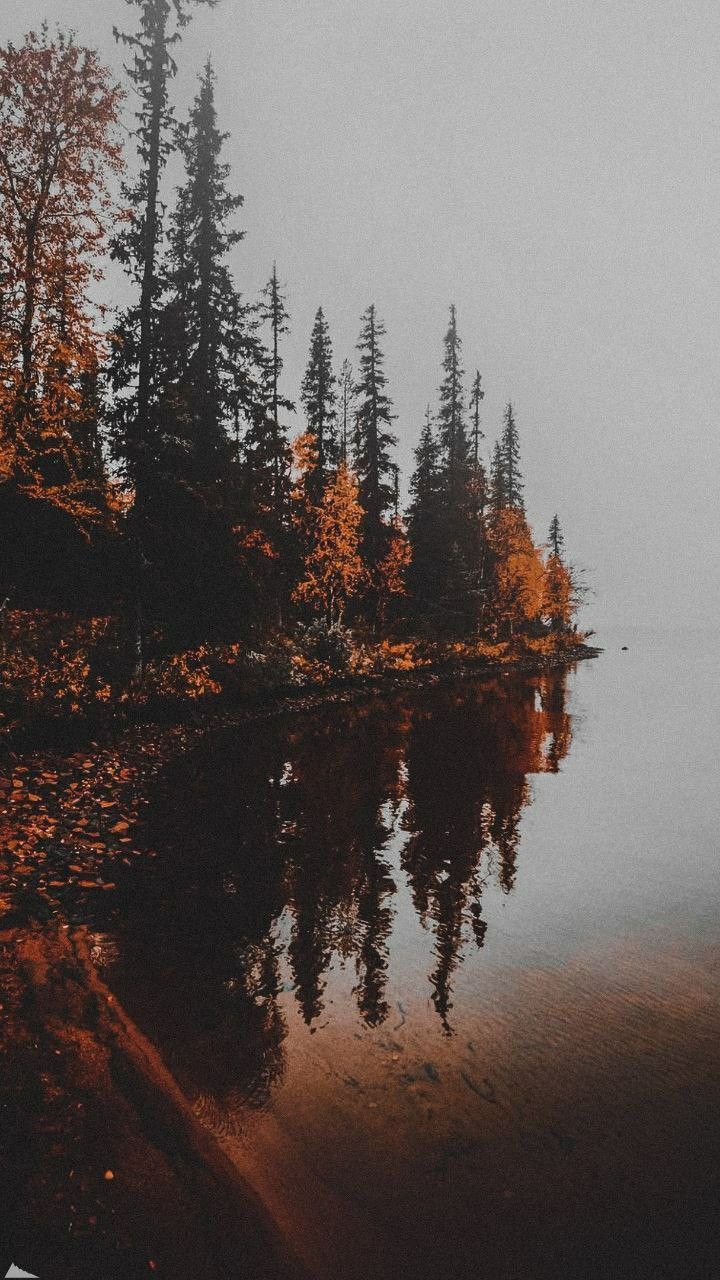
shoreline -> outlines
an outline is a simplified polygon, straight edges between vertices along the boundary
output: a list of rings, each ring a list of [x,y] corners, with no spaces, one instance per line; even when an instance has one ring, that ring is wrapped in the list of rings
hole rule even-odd
[[[552,654],[524,653],[509,661],[478,660],[474,663],[439,663],[409,671],[391,670],[375,675],[339,677],[319,686],[316,690],[294,691],[282,690],[243,706],[239,702],[230,712],[218,712],[218,719],[223,723],[241,722],[273,718],[279,715],[318,710],[327,705],[343,705],[368,697],[423,690],[456,682],[487,681],[506,676],[533,676],[573,666],[578,662],[600,657],[603,648],[581,644]]]
[[[254,696],[231,698],[221,696],[214,702],[199,703],[189,698],[154,700],[144,707],[109,707],[106,715],[94,716],[82,713],[63,718],[39,714],[10,726],[0,736],[0,742],[7,751],[14,754],[82,745],[89,737],[106,744],[116,735],[135,729],[191,727],[206,730],[271,719],[286,714],[298,714],[336,705],[346,705],[367,698],[428,689],[457,682],[482,682],[504,677],[541,675],[599,657],[604,649],[583,642],[549,653],[526,651],[505,659],[446,660],[407,670],[389,668],[383,672],[363,675],[338,675],[314,686],[298,689],[286,685]]]

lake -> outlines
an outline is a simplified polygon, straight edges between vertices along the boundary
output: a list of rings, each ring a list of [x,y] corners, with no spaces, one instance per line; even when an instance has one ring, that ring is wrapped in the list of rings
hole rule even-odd
[[[199,735],[155,772],[133,838],[139,854],[126,862],[112,894],[77,899],[72,922],[90,928],[97,970],[131,1019],[154,1045],[198,1117],[261,1199],[311,1274],[325,1280],[398,1277],[529,1280],[664,1276],[686,1280],[717,1275],[720,1148],[719,693],[716,642],[711,637],[607,636],[605,653],[566,672],[431,689]]]

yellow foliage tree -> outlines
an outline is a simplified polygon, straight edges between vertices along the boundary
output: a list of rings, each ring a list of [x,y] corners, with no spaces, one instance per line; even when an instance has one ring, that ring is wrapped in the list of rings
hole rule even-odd
[[[358,485],[355,477],[345,464],[341,464],[335,476],[327,485],[320,506],[314,509],[314,517],[309,546],[304,565],[305,576],[295,589],[293,596],[295,600],[307,603],[322,609],[330,625],[340,624],[347,603],[358,591],[367,577],[359,552],[360,529],[363,513],[358,498]]]

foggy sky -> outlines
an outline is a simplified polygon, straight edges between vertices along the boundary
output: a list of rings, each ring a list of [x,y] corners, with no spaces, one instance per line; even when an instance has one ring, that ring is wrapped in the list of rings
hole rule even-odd
[[[376,0],[221,0],[216,11],[199,10],[178,54],[182,68],[173,93],[183,110],[194,90],[194,76],[210,52],[217,72],[220,124],[231,132],[227,150],[235,188],[245,195],[244,238],[232,260],[240,290],[254,298],[276,261],[288,290],[293,329],[286,346],[285,393],[297,400],[314,312],[321,303],[331,326],[337,368],[346,354],[354,361],[360,314],[372,300],[387,324],[387,365],[403,467],[408,471],[426,403],[435,403],[449,302],[456,302],[467,377],[479,366],[486,390],[483,415],[488,456],[510,396],[520,429],[528,514],[540,538],[557,508],[571,559],[587,568],[596,594],[583,616],[588,624],[715,622],[719,612],[720,566],[716,515],[720,460],[719,432],[720,9],[713,0]],[[111,25],[131,26],[135,12],[121,0],[2,0],[0,39],[17,38],[44,18],[74,29],[120,71],[122,56],[112,41]]]

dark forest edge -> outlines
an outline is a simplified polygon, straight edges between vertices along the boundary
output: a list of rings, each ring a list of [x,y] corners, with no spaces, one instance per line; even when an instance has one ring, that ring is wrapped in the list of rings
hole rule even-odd
[[[264,652],[251,651],[239,644],[204,645],[195,650],[170,654],[148,663],[140,679],[133,677],[126,686],[112,684],[122,652],[112,640],[115,620],[106,618],[77,621],[66,616],[9,612],[2,635],[3,683],[0,692],[0,735],[7,744],[34,746],[44,740],[85,740],[88,735],[120,730],[134,723],[202,723],[312,709],[365,696],[426,687],[449,681],[481,681],[510,673],[533,675],[570,667],[579,661],[598,656],[602,650],[587,643],[589,636],[574,631],[560,637],[518,638],[514,643],[398,641],[389,638],[362,643],[356,633],[342,632],[329,637],[302,630],[294,637],[286,633],[275,636]]]
[[[227,262],[243,235],[235,223],[243,198],[231,192],[215,105],[215,75],[206,64],[188,120],[178,121],[169,97],[181,35],[195,5],[189,0],[126,0],[137,15],[137,30],[115,36],[125,47],[135,110],[134,149],[128,166],[119,141],[123,92],[94,52],[46,29],[0,51],[0,192],[5,212],[0,235],[0,734],[73,716],[92,724],[185,713],[190,708],[245,704],[449,674],[488,673],[510,666],[534,670],[591,654],[574,622],[584,590],[567,557],[557,515],[545,543],[536,544],[525,515],[516,412],[509,403],[488,467],[482,457],[481,372],[467,386],[454,305],[444,337],[437,408],[426,412],[403,513],[393,410],[384,363],[385,329],[373,303],[362,316],[355,371],[347,358],[336,373],[330,331],[322,306],[317,309],[300,396],[302,414],[291,444],[289,422],[296,408],[284,391],[282,349],[290,318],[276,267],[257,302],[241,296]],[[126,271],[132,302],[111,315],[89,299],[106,278],[108,255]],[[173,194],[164,188],[169,157],[182,161],[185,177]]]

